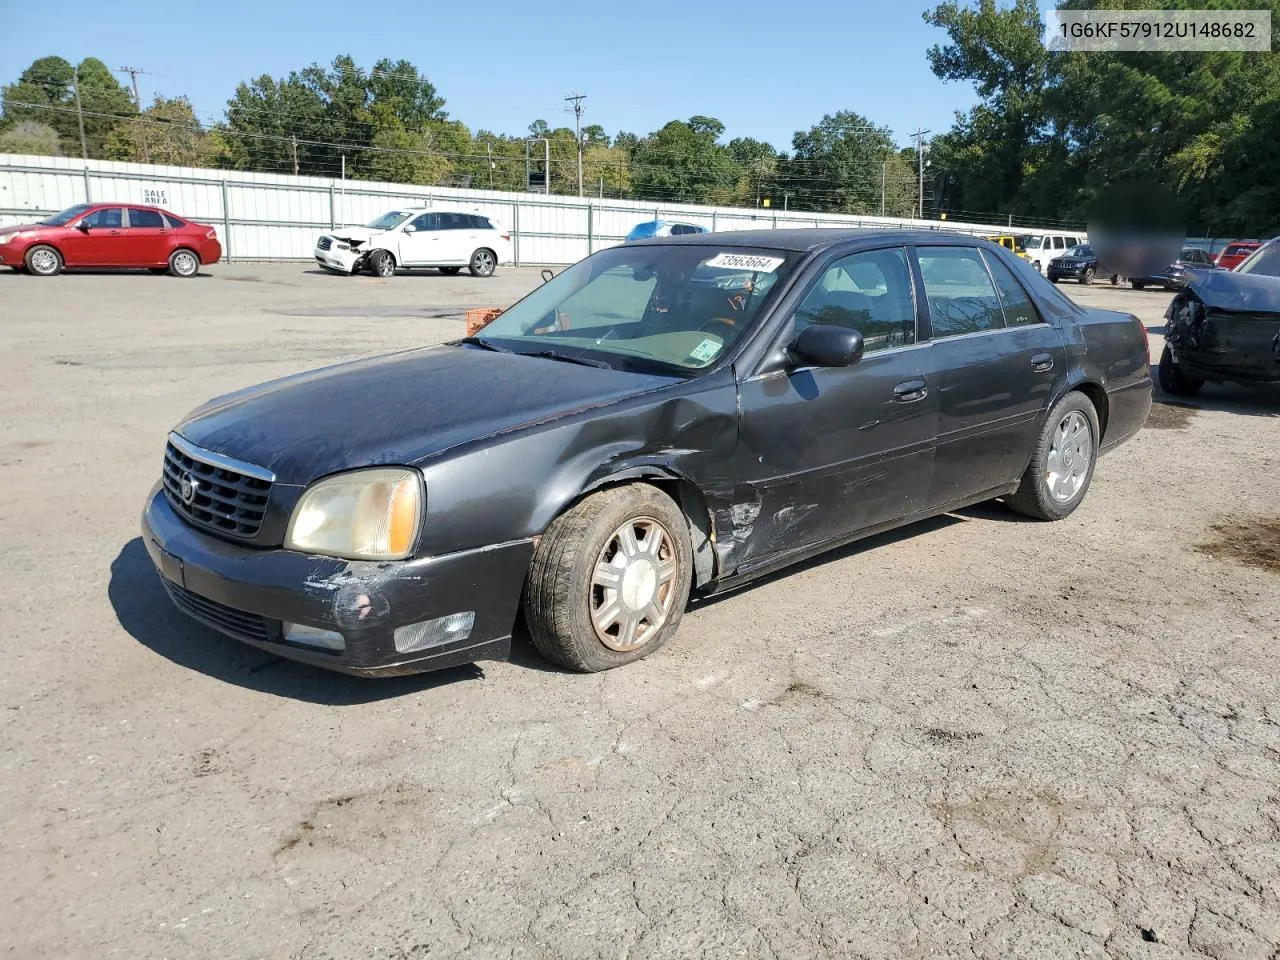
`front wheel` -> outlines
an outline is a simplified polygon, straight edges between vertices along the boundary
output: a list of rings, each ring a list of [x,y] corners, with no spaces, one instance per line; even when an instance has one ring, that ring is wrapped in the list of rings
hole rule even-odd
[[[1091,285],[1094,279],[1095,273],[1092,268],[1086,268],[1080,280],[1081,284],[1086,285]]]
[[[1051,410],[1038,438],[1028,467],[1016,492],[1007,499],[1007,504],[1018,513],[1040,520],[1060,520],[1072,513],[1083,500],[1090,484],[1096,461],[1101,432],[1097,413],[1091,401],[1080,392],[1072,392],[1063,397]]]
[[[195,276],[198,272],[200,264],[199,258],[192,251],[185,249],[180,249],[173,252],[170,257],[168,270],[171,275],[181,278],[187,278]]]
[[[1136,290],[1143,290],[1145,286],[1145,282],[1136,280],[1131,280],[1130,283],[1132,288]]]
[[[25,261],[28,272],[36,276],[49,277],[55,276],[62,271],[64,263],[62,256],[52,247],[45,245],[38,245],[31,248],[26,254]]]
[[[497,261],[495,253],[487,248],[482,248],[475,251],[470,260],[469,271],[473,277],[491,277],[496,269]]]
[[[381,278],[390,278],[394,276],[396,267],[395,260],[390,251],[380,250],[370,255],[368,262],[370,272],[374,275]]]
[[[1172,396],[1192,396],[1197,394],[1203,387],[1205,381],[1188,375],[1178,367],[1174,361],[1172,353],[1167,345],[1162,352],[1157,370],[1160,387],[1166,393]]]
[[[608,489],[589,496],[555,520],[540,541],[533,557],[524,600],[525,617],[533,644],[545,658],[580,672],[597,672],[631,663],[657,650],[676,632],[690,594],[692,555],[687,521],[674,501],[649,484],[634,484]]]

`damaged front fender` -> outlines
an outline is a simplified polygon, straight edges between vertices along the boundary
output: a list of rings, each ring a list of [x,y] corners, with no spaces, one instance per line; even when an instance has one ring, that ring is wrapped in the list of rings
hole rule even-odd
[[[1280,279],[1219,271],[1196,279],[1172,301],[1166,313],[1166,342],[1178,367],[1196,378],[1218,382],[1263,383],[1280,382]]]

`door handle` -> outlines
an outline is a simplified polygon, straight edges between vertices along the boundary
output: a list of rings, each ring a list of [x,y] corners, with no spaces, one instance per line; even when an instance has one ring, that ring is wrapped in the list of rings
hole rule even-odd
[[[120,235],[121,231],[119,230],[111,230],[109,233],[110,236],[116,236]]]
[[[894,397],[896,402],[906,403],[918,401],[927,395],[927,384],[922,378],[898,384],[894,389]]]
[[[1031,357],[1031,365],[1034,372],[1046,372],[1052,369],[1053,365],[1053,359],[1051,354],[1039,354]]]

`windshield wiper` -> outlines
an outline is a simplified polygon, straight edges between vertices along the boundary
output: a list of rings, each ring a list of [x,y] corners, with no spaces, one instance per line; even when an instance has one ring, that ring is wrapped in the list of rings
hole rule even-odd
[[[456,342],[461,344],[472,345],[496,352],[507,353],[516,353],[512,350],[501,346],[477,336],[467,336]]]
[[[611,365],[604,361],[577,356],[573,356],[550,350],[521,354],[527,356],[549,359],[604,369],[613,369]]]

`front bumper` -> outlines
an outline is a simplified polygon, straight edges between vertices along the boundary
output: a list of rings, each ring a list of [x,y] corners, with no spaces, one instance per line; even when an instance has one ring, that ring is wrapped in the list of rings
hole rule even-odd
[[[359,264],[363,262],[364,256],[362,252],[339,248],[336,244],[327,249],[317,246],[314,251],[314,257],[319,265],[328,269],[348,274],[354,272]]]
[[[141,520],[143,541],[169,595],[182,612],[234,638],[277,655],[360,677],[417,673],[478,661],[506,659],[533,545],[530,539],[440,556],[395,562],[347,561],[284,550],[245,548],[198,532],[174,511],[158,483],[149,498]],[[468,637],[406,654],[395,649],[395,628],[473,611],[476,619]],[[284,640],[284,620],[342,634],[345,648],[337,652]]]
[[[1081,278],[1089,267],[1087,266],[1065,266],[1050,264],[1047,270],[1047,275],[1050,279]]]

